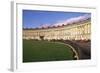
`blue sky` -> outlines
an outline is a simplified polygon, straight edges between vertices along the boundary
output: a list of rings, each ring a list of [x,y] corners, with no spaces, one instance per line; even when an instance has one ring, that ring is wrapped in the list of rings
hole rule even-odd
[[[60,12],[56,11],[41,11],[37,10],[39,11],[35,10],[23,10],[23,28],[35,28],[40,27],[44,25],[48,26],[46,25],[50,26],[61,23],[66,22],[64,21],[71,19],[69,20],[73,20],[73,17],[75,21],[76,18],[81,18],[83,16],[87,17],[86,16],[90,17],[92,15],[89,13],[84,13],[80,12],[82,13],[78,12],[62,12],[58,11]]]

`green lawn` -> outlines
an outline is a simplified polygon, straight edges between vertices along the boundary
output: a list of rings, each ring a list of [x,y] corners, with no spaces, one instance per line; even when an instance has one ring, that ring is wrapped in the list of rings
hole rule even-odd
[[[52,61],[67,60],[73,60],[73,53],[71,49],[69,49],[71,48],[63,44],[61,44],[57,42],[44,41],[40,41],[28,40],[23,40],[23,62],[31,62],[46,61]]]

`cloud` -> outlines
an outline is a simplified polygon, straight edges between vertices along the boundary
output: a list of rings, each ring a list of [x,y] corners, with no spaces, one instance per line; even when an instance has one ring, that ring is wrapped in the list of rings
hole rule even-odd
[[[85,20],[91,17],[92,16],[88,14],[84,14],[86,15],[76,17],[70,18],[66,20],[62,21],[58,21],[58,22],[52,25],[56,26],[60,26],[70,24],[76,22]]]
[[[65,25],[70,24],[81,21],[85,20],[91,17],[91,15],[89,14],[84,14],[86,15],[76,17],[70,18],[66,20],[61,21],[63,20],[58,21],[54,24],[50,25],[51,24],[45,24],[40,26],[40,28],[43,27],[44,28],[51,27],[56,26],[54,27]]]
[[[50,26],[50,24],[44,24],[39,27],[41,28],[46,28]]]

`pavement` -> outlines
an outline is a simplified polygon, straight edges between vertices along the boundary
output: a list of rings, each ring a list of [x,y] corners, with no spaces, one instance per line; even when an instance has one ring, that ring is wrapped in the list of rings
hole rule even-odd
[[[77,41],[73,40],[75,41],[65,40],[67,41],[61,41],[61,42],[71,45],[77,52],[79,56],[79,59],[82,60],[83,58],[83,60],[87,59],[91,59],[91,45],[90,41]]]

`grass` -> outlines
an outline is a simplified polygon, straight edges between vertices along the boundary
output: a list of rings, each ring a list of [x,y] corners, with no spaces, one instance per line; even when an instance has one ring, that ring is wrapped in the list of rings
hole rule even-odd
[[[23,40],[23,62],[32,62],[47,61],[52,61],[67,60],[73,60],[73,53],[71,49],[69,49],[71,48],[63,44],[61,44],[57,42],[44,41],[40,41],[28,40]]]

